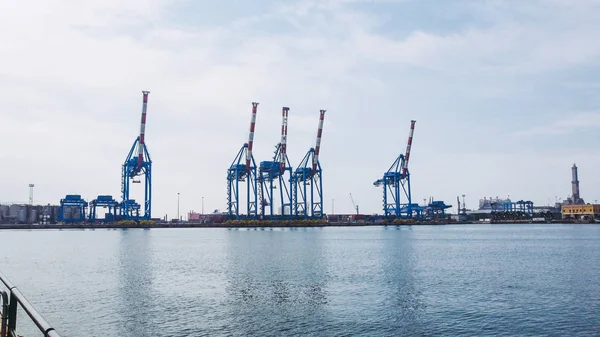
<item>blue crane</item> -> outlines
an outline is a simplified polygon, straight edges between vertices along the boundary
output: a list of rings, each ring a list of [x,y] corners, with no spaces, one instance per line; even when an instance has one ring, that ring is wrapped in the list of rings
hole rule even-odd
[[[90,211],[89,220],[92,223],[99,221],[107,222],[108,221],[114,221],[117,215],[119,206],[119,202],[113,199],[113,197],[109,195],[102,195],[97,197],[97,199],[92,200],[89,204]],[[101,207],[108,208],[108,211],[104,219],[97,219],[97,207]]]
[[[85,200],[81,198],[81,195],[66,195],[65,198],[60,200],[60,205],[58,217],[58,222],[69,223],[76,223],[85,221],[85,215],[88,204]]]
[[[260,184],[259,193],[260,207],[261,209],[260,214],[263,218],[266,216],[272,219],[275,215],[274,208],[274,201],[275,189],[279,189],[279,195],[281,210],[281,218],[291,218],[293,210],[292,207],[292,169],[287,154],[287,134],[289,107],[282,107],[282,126],[281,139],[280,143],[276,145],[275,153],[272,161],[264,161],[260,163],[258,180]]]
[[[256,166],[252,152],[255,127],[258,102],[253,102],[251,122],[248,142],[244,144],[239,151],[227,172],[227,194],[228,216],[240,219],[240,183],[246,183],[246,200],[247,202],[246,213],[248,217],[258,217],[257,206],[257,181]]]
[[[145,132],[147,104],[149,91],[142,91],[143,95],[143,100],[140,135],[134,142],[126,159],[122,167],[122,181],[121,188],[122,192],[121,213],[124,219],[138,220],[142,219],[149,220],[151,216],[152,169],[151,171],[152,163],[145,141]],[[130,191],[131,183],[140,183],[139,177],[144,176],[144,197],[143,214],[140,215],[140,205],[130,198]]]
[[[384,174],[382,178],[374,182],[374,186],[383,187],[383,209],[385,217],[392,216],[399,218],[402,217],[409,218],[413,218],[413,207],[418,206],[412,204],[411,196],[410,175],[408,165],[414,132],[414,128],[416,121],[412,119],[406,151],[404,155],[400,154],[389,169]]]
[[[326,110],[320,110],[320,115],[316,143],[315,147],[310,149],[294,172],[293,176],[294,188],[293,196],[294,198],[294,213],[296,217],[315,218],[319,219],[323,217],[323,195],[322,170],[319,159],[320,148],[324,118]]]

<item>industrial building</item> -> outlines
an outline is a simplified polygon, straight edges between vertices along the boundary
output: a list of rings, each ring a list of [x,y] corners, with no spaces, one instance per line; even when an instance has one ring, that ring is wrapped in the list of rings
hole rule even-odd
[[[57,223],[59,218],[60,210],[60,206],[44,205],[46,206],[38,205],[16,204],[9,205],[0,205],[0,224],[48,224]]]
[[[587,220],[600,219],[600,204],[587,204],[583,205],[563,205],[561,208],[562,218],[564,219]]]
[[[571,185],[572,195],[565,200],[561,205],[561,214],[563,219],[586,220],[600,219],[600,204],[586,204],[585,201],[581,198],[580,191],[580,183],[578,177],[578,169],[575,163],[572,167],[572,176]]]

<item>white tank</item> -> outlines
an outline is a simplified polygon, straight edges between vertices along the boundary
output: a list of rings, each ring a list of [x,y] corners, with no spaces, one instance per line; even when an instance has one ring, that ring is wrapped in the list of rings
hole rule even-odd
[[[27,206],[19,206],[17,220],[18,223],[22,224],[27,223]]]
[[[38,223],[39,219],[38,220],[39,213],[38,209],[34,208],[30,211],[29,218],[29,223],[34,224],[34,223]]]
[[[0,208],[0,217],[5,218],[9,216],[10,207],[7,205],[1,205]]]
[[[11,205],[10,204],[9,212],[9,216],[15,218],[17,218],[19,210],[19,205],[13,205],[15,204]]]

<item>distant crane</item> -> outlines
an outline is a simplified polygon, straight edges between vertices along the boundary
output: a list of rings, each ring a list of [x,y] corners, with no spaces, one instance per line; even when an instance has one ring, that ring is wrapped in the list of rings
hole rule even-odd
[[[355,202],[351,193],[349,193],[349,195],[351,199],[354,209],[355,208],[357,216],[359,213],[359,207]]]
[[[136,220],[143,219],[149,220],[151,217],[152,185],[152,175],[151,171],[152,163],[145,141],[146,114],[149,91],[142,91],[143,95],[142,115],[141,118],[140,135],[135,141],[122,167],[122,182],[121,186],[122,190],[121,215],[126,219],[132,219]],[[140,205],[132,199],[130,199],[130,180],[133,183],[140,183],[140,180],[135,180],[135,178],[143,175],[145,177],[143,214],[140,217]],[[133,154],[137,146],[137,155]]]
[[[287,143],[288,121],[289,107],[282,107],[282,115],[281,142],[276,145],[273,161],[266,161],[260,162],[259,168],[258,179],[260,185],[258,198],[260,203],[260,214],[263,218],[266,215],[272,217],[275,215],[274,210],[274,190],[279,189],[279,195],[281,210],[281,216],[291,218],[293,213],[292,202],[292,168],[287,155]],[[268,214],[265,214],[267,208]]]
[[[319,160],[319,156],[324,118],[326,110],[320,110],[320,114],[316,142],[315,147],[310,149],[296,169],[293,174],[294,190],[293,195],[294,203],[294,215],[298,217],[311,218],[323,218],[323,199],[322,176],[322,170]]]
[[[383,210],[386,217],[390,216],[412,218],[413,214],[413,209],[416,210],[420,207],[417,204],[413,205],[411,198],[410,173],[409,174],[408,165],[416,120],[412,120],[405,154],[400,154],[390,168],[384,174],[382,178],[374,182],[374,186],[383,187]],[[401,200],[403,195],[406,199],[404,202]]]
[[[240,183],[246,183],[246,201],[247,199],[246,213],[248,217],[257,217],[258,213],[257,208],[258,195],[256,166],[252,153],[257,110],[258,102],[252,102],[252,112],[248,140],[239,151],[227,172],[227,195],[228,215],[236,218],[240,218],[240,205],[239,201],[240,191]]]

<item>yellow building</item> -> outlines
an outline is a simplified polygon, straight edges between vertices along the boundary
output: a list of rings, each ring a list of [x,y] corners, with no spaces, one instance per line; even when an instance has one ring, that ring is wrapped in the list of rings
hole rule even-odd
[[[600,204],[585,204],[583,205],[563,205],[561,209],[562,217],[563,219],[568,218],[582,219],[585,218],[591,219],[600,217]]]

